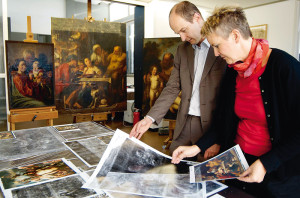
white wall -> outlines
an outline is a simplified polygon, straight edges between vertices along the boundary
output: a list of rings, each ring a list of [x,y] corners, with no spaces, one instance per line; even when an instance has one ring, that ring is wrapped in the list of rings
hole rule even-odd
[[[172,37],[179,37],[179,36],[175,34],[169,25],[169,13],[171,9],[176,3],[177,2],[167,1],[163,1],[153,0],[152,2],[145,6],[145,38],[151,38]],[[202,9],[198,7],[201,12],[204,19],[206,19],[209,14],[209,13]]]
[[[279,48],[289,53],[298,59],[298,43],[299,37],[298,33],[299,13],[299,1],[295,0],[291,0],[268,5],[247,9],[245,11],[250,26],[258,25],[263,24],[268,24],[267,37],[271,47]],[[145,38],[173,37],[179,36],[174,33],[169,26],[168,17],[169,19],[169,12],[175,3],[170,1],[163,1],[153,0],[152,2],[145,6]],[[198,7],[202,14],[205,20],[210,14],[209,11],[207,11],[199,7]]]
[[[268,42],[269,40],[270,47],[278,48],[283,50],[294,56],[294,57],[298,59],[298,39],[299,35],[298,31],[299,25],[299,1],[293,0],[286,1],[268,5],[258,7],[245,10],[246,15],[250,26],[258,25],[263,24],[268,24],[267,37]]]
[[[11,19],[11,32],[20,32],[27,33],[27,16],[31,16],[31,24],[32,32],[38,34],[44,34],[51,35],[51,17],[66,18],[66,0],[7,0],[7,9],[8,15]]]

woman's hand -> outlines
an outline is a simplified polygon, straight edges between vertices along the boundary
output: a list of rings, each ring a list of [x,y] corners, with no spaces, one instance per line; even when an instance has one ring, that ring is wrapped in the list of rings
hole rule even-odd
[[[250,183],[256,182],[257,183],[261,183],[263,180],[266,173],[266,170],[260,160],[258,159],[243,173],[242,173],[238,179],[241,181],[247,182]]]
[[[216,144],[213,145],[206,150],[204,154],[204,159],[207,160],[207,159],[215,156],[219,153],[220,149],[220,145]]]
[[[192,145],[194,146],[180,146],[173,152],[172,157],[172,161],[171,161],[172,163],[177,164],[184,158],[188,157],[192,157],[196,155],[201,151],[199,147],[196,145]]]

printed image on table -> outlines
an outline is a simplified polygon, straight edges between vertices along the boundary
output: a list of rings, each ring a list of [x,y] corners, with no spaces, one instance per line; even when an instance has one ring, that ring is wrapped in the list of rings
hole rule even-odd
[[[14,168],[8,170],[4,170],[0,171],[0,177],[4,188],[7,189],[19,187],[27,185],[35,184],[40,182],[67,176],[69,175],[76,174],[76,172],[69,167],[62,159],[57,159],[59,160],[54,160],[45,162],[22,167]]]

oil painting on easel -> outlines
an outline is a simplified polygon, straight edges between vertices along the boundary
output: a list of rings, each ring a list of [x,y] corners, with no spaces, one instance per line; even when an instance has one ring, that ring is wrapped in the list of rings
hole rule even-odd
[[[143,71],[144,91],[142,109],[143,114],[146,115],[157,99],[166,85],[168,81],[174,66],[174,57],[178,46],[181,42],[181,38],[148,38],[144,40],[144,50]],[[180,93],[170,108],[165,117],[169,119],[176,119],[179,104],[181,100]]]
[[[53,60],[54,48],[53,44],[47,44],[29,43],[14,41],[6,41],[7,74],[9,97],[9,105],[10,109],[17,109],[41,107],[50,106],[54,106],[54,94],[53,71]]]
[[[94,112],[117,111],[121,111],[126,109],[126,25],[121,23],[96,21],[92,22],[88,22],[84,20],[74,19],[51,18],[52,43],[54,43],[55,59],[55,93],[57,109],[63,112]]]

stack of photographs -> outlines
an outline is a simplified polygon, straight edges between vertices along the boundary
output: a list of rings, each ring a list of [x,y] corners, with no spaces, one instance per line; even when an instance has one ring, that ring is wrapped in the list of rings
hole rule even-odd
[[[212,159],[202,163],[187,161],[183,161],[175,165],[171,163],[171,157],[164,154],[154,149],[140,141],[119,130],[114,131],[93,122],[70,124],[0,133],[0,169],[1,189],[6,197],[34,197],[130,197],[139,197],[143,198],[154,197],[202,197],[209,196],[227,187],[227,186],[214,180],[238,177],[239,173],[246,169],[247,165],[237,162],[243,161],[238,146]],[[221,169],[226,175],[220,175]],[[213,169],[212,165],[220,165]],[[215,177],[211,177],[211,173],[215,173]]]

